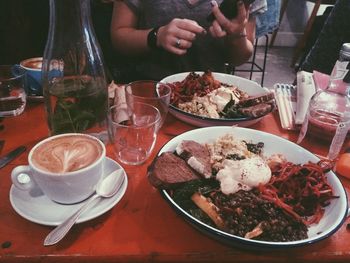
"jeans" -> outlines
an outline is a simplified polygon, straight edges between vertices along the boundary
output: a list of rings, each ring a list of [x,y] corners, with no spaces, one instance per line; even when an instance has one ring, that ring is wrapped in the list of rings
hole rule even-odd
[[[263,13],[256,16],[256,38],[258,38],[272,32],[279,27],[279,22],[280,10],[281,4],[281,0],[267,0],[267,11]]]

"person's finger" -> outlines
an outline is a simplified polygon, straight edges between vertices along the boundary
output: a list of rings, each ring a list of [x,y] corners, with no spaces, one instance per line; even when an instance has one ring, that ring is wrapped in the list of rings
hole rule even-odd
[[[216,33],[215,33],[213,28],[211,25],[208,29],[208,30],[210,34],[213,38],[217,38]]]
[[[219,24],[223,26],[224,28],[229,27],[230,23],[231,23],[230,20],[225,17],[220,10],[216,1],[212,0],[211,3],[213,7],[212,10],[213,15],[214,13],[215,18],[219,23]]]
[[[214,37],[220,38],[225,36],[226,35],[226,31],[224,31],[218,22],[219,21],[214,20],[211,27],[212,29],[212,31],[214,35]]]
[[[249,14],[249,12],[247,12],[246,8],[246,7],[243,2],[243,0],[242,2],[241,0],[237,2],[237,15],[235,19],[236,20],[239,22],[243,22],[246,18],[247,20],[247,13]]]
[[[177,26],[182,29],[185,30],[189,31],[193,33],[198,34],[204,33],[206,32],[205,29],[196,22],[192,20],[188,19],[181,19],[177,21]]]
[[[190,31],[179,29],[175,34],[175,36],[181,39],[182,39],[192,42],[195,40],[196,36],[196,34]]]
[[[208,29],[210,33],[213,38],[220,38],[220,34],[215,30],[213,26],[212,26]]]
[[[213,24],[214,30],[216,35],[221,35],[219,36],[226,35],[237,34],[241,34],[243,31],[248,21],[247,17],[249,13],[246,9],[246,7],[243,2],[241,0],[237,2],[238,13],[236,17],[230,20],[225,17],[221,12],[217,6],[213,6],[213,12],[216,18],[214,21],[217,21],[220,26],[225,32],[225,34],[220,33],[215,27]]]
[[[186,39],[176,38],[175,42],[174,40],[174,45],[176,48],[183,49],[187,49],[191,47],[192,46],[192,42],[190,41],[184,40]]]
[[[168,51],[177,55],[183,55],[187,53],[187,49],[180,48],[178,47],[177,46],[175,41],[175,44],[172,45],[167,49]],[[180,47],[181,47],[181,43],[182,44],[180,41]]]
[[[175,37],[169,37],[167,40],[166,44],[164,45],[164,49],[166,49],[168,51],[177,55],[182,55],[186,53],[188,48],[189,48],[192,46],[192,42],[182,39]]]
[[[216,1],[212,0],[214,1],[211,1],[211,5],[213,6],[212,11],[213,14],[216,20],[223,20],[227,19],[224,15],[220,10],[218,5]]]
[[[158,32],[160,45],[166,50],[170,52],[178,55],[182,55],[186,53],[188,48],[192,47],[192,42],[195,40],[197,32],[202,33],[205,29],[200,26],[195,21],[187,19],[179,19],[177,18],[172,20],[169,24],[165,26],[160,28]]]

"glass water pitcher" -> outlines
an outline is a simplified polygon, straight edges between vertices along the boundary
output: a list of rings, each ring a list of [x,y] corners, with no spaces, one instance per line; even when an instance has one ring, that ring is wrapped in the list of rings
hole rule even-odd
[[[94,134],[98,136],[104,136],[107,132],[108,89],[101,50],[94,31],[90,11],[90,0],[50,0],[50,20],[48,37],[43,58],[43,90],[47,115],[47,119],[50,132],[50,135],[73,132]]]

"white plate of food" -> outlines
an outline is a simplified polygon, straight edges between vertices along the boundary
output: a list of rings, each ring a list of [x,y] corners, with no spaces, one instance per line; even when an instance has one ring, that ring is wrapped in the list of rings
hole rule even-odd
[[[274,95],[267,89],[262,87],[255,82],[244,78],[228,74],[206,71],[208,72],[184,72],[169,76],[161,80],[162,83],[166,83],[171,85],[173,91],[169,108],[170,113],[180,120],[195,126],[201,127],[216,126],[230,126],[235,125],[245,127],[252,125],[260,120],[267,114],[274,110],[275,106]]]
[[[177,136],[164,145],[155,160],[149,168],[148,177],[151,184],[158,188],[165,199],[181,216],[193,226],[211,237],[228,244],[260,249],[287,248],[310,244],[324,239],[335,233],[341,226],[346,218],[348,206],[346,193],[340,181],[332,171],[324,172],[326,162],[321,166],[320,159],[310,152],[292,142],[271,134],[247,128],[222,126],[195,129]],[[210,158],[204,157],[202,146],[210,151]],[[227,172],[227,164],[231,164],[234,169]],[[209,163],[210,175],[204,171],[208,171],[206,163]],[[272,172],[269,178],[267,168]],[[187,150],[189,141],[191,150]]]

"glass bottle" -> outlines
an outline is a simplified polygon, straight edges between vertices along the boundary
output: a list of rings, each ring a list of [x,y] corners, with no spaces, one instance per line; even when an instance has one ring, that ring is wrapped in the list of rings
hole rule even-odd
[[[329,150],[327,158],[332,160],[336,158],[339,153],[350,128],[350,74],[349,70],[350,66],[350,44],[344,44],[339,54],[339,58],[334,67],[331,74],[329,84],[325,90],[318,90],[311,98],[307,115],[304,122],[299,137],[298,142],[299,144],[306,134],[309,134],[311,137],[321,141],[329,143]]]
[[[72,132],[87,133],[94,134],[98,136],[106,136],[107,130],[108,90],[103,62],[102,53],[93,28],[90,11],[90,0],[50,0],[50,18],[48,38],[45,48],[43,59],[43,90],[47,115],[47,119],[50,132],[50,135]]]

